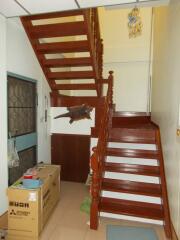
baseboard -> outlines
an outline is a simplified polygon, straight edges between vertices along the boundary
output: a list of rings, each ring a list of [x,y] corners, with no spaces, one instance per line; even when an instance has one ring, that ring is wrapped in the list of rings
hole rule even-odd
[[[171,240],[179,240],[176,232],[174,226],[172,222],[171,223],[172,227],[172,231],[173,239]]]

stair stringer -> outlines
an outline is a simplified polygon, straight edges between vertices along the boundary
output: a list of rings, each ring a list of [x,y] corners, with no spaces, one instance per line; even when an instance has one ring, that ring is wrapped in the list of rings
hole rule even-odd
[[[160,176],[162,192],[162,203],[164,211],[164,228],[166,235],[169,239],[172,239],[172,228],[171,221],[169,204],[168,199],[167,185],[166,181],[165,172],[164,161],[162,147],[160,131],[159,126],[153,123],[156,127],[156,143],[158,151],[160,172]]]

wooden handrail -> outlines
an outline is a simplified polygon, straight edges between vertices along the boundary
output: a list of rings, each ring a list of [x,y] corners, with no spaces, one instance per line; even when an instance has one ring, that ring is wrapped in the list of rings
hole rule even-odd
[[[90,217],[90,228],[93,229],[97,229],[98,225],[99,213],[99,208],[100,194],[101,186],[103,175],[103,171],[105,160],[107,143],[109,134],[109,130],[111,122],[112,116],[112,107],[113,101],[112,97],[113,91],[113,73],[111,70],[109,73],[108,83],[109,81],[107,95],[104,104],[104,110],[99,131],[97,147],[93,148],[93,153],[90,160],[91,168],[93,173],[92,176],[91,195],[92,199]]]
[[[100,28],[99,23],[98,10],[95,8],[90,9],[84,10],[85,14],[84,15],[87,26],[88,32],[87,37],[90,43],[90,54],[93,61],[93,69],[95,73],[95,79],[98,86],[97,90],[98,96],[101,96],[102,94],[102,86],[101,82],[103,69],[103,45],[102,40],[100,34]]]

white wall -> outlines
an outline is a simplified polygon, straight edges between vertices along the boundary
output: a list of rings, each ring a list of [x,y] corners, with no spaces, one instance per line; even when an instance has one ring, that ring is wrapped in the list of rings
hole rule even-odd
[[[6,189],[8,185],[8,178],[7,157],[7,92],[6,71],[6,22],[5,18],[1,15],[0,16],[0,57],[0,77],[1,81],[0,90],[0,111],[1,115],[0,120],[0,177],[0,216],[7,208]]]
[[[38,112],[37,121],[38,131],[37,129],[38,135],[38,161],[50,162],[50,145],[49,120],[46,124],[44,117],[45,99],[45,95],[48,99],[48,104],[50,107],[49,87],[47,82],[43,74],[37,59],[34,53],[29,41],[21,24],[19,18],[7,19],[7,70],[11,72],[32,78],[37,80],[38,102]]]
[[[148,99],[148,88],[149,72],[150,50],[151,28],[151,22],[152,8],[141,8],[141,14],[143,26],[143,30],[142,35],[136,38],[129,39],[127,23],[128,23],[128,14],[132,9],[118,9],[108,10],[101,7],[99,10],[101,33],[103,39],[104,47],[104,78],[107,78],[109,69],[114,71],[114,101],[116,104],[116,110],[123,111],[147,111]]]
[[[6,19],[0,15],[0,27],[1,31],[0,38],[0,77],[1,81],[0,94],[0,112],[2,113],[0,119],[0,160],[1,158],[0,165],[0,215],[4,213],[7,209],[6,189],[8,185],[8,178],[7,155],[7,76],[7,71],[15,73],[27,77],[32,78],[37,80],[38,92],[39,103],[38,108],[38,115],[37,119],[38,123],[38,161],[50,162],[50,144],[49,121],[47,124],[44,119],[44,105],[45,107],[44,97],[47,96],[48,98],[48,103],[50,106],[49,93],[49,87],[44,77],[40,67],[35,56],[31,46],[21,25],[19,19]]]
[[[180,0],[172,0],[168,7],[164,7],[156,8],[154,12],[154,57],[153,70],[152,93],[152,119],[160,125],[163,147],[167,182],[171,212],[172,222],[180,239],[180,137],[176,136],[176,131],[178,123],[178,110],[180,102],[180,49],[179,45],[180,41]]]

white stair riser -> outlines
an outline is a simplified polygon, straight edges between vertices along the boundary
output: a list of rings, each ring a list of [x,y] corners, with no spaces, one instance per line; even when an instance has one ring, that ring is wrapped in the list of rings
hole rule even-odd
[[[135,158],[121,157],[107,156],[106,161],[107,162],[114,163],[118,163],[133,164],[141,165],[152,166],[158,166],[158,161],[155,159],[151,159]]]
[[[148,176],[139,175],[133,174],[120,173],[114,172],[110,172],[106,171],[104,177],[104,178],[120,180],[126,180],[139,182],[150,183],[160,184],[159,178],[158,177]]]
[[[125,220],[139,222],[151,224],[161,225],[161,226],[163,225],[163,221],[150,219],[143,218],[137,217],[126,216],[126,215],[115,214],[103,212],[100,212],[100,216],[103,217],[111,218],[116,219]]]
[[[123,193],[108,191],[103,190],[101,193],[101,196],[104,197],[117,199],[126,200],[142,202],[150,203],[161,204],[161,198],[157,197],[154,197],[142,195],[133,194]]]
[[[146,150],[155,150],[157,149],[155,144],[145,144],[127,143],[113,142],[109,142],[108,145],[108,147],[117,148],[133,149]]]

